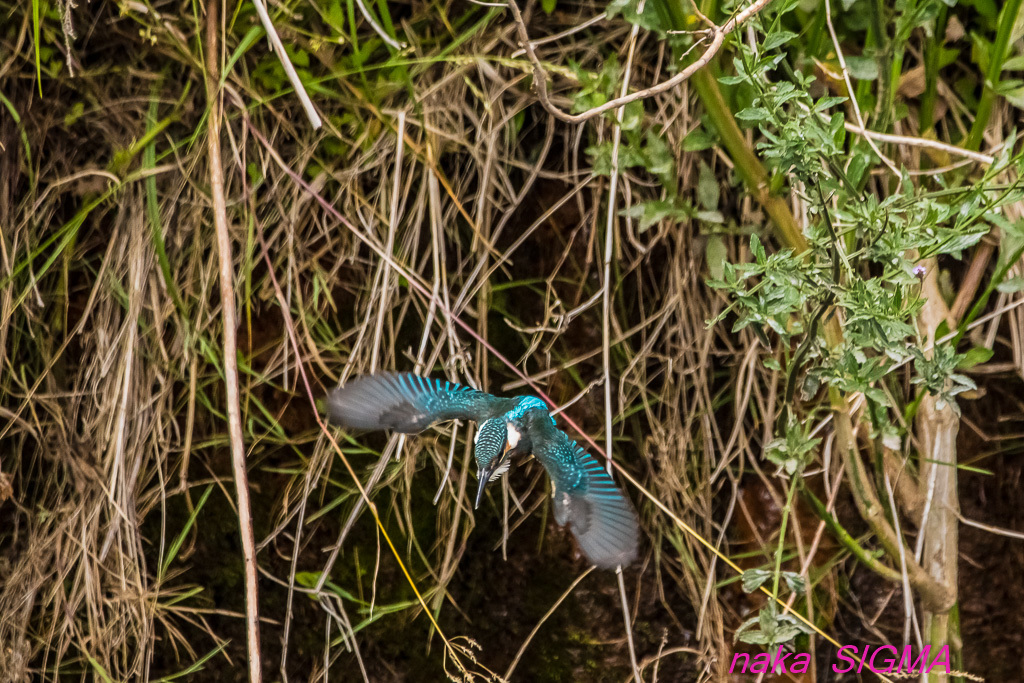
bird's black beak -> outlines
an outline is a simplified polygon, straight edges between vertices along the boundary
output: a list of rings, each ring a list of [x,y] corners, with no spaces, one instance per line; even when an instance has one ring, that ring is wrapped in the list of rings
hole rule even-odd
[[[510,456],[510,448],[507,441],[504,446],[500,457],[493,458],[489,464],[479,471],[479,476],[478,489],[475,501],[474,509],[478,509],[487,485],[496,471],[498,471]]]
[[[491,464],[479,471],[479,476],[478,489],[475,501],[474,509],[478,508],[483,497],[487,485],[493,473],[496,469],[502,458],[495,458]]]

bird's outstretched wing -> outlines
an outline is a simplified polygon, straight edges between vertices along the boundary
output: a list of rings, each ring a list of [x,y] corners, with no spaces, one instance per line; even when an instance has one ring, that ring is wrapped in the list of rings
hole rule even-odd
[[[331,391],[328,396],[328,413],[332,422],[343,427],[372,430],[385,429],[409,434],[421,432],[435,422],[454,419],[485,420],[508,401],[449,381],[424,377],[410,373],[383,373],[354,378],[341,387]]]
[[[639,527],[634,509],[596,458],[572,441],[560,430],[552,426],[544,429],[547,438],[533,438],[534,454],[551,476],[554,492],[554,514],[556,522],[562,526],[568,523],[580,547],[590,562],[602,568],[630,565],[637,557]]]

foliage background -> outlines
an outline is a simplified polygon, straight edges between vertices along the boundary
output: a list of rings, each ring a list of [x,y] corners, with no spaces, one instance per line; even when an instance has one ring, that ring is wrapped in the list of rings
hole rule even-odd
[[[1024,104],[1021,2],[774,2],[730,35],[718,57],[690,80],[613,112],[573,125],[551,115],[538,99],[533,68],[507,8],[466,2],[274,2],[269,9],[289,55],[325,124],[314,132],[272,52],[252,4],[218,5],[215,60],[224,73],[221,141],[238,315],[241,410],[259,562],[264,675],[275,680],[721,680],[736,649],[756,653],[764,648],[734,639],[787,625],[757,592],[653,503],[654,498],[758,581],[789,598],[786,578],[805,581],[796,608],[842,644],[952,643],[959,669],[997,681],[1020,672],[1020,379],[1024,371],[1017,271],[1023,241],[1016,189],[1019,107]],[[244,588],[224,383],[222,310],[211,197],[208,13],[212,6],[186,2],[0,3],[0,679],[245,679]],[[405,439],[379,433],[338,440],[383,521],[377,526],[316,420],[297,366],[302,364],[318,397],[342,379],[374,368],[418,369],[503,393],[525,392],[505,359],[536,382],[648,492],[625,484],[645,527],[642,560],[623,574],[587,572],[567,533],[550,520],[546,477],[526,462],[477,511],[468,503],[474,480],[468,427],[448,425]],[[665,80],[704,49],[692,4],[544,1],[521,6],[553,104],[578,112]],[[883,539],[891,527],[914,549],[929,518],[923,500],[961,514],[929,534],[952,561],[955,610],[928,601],[929,580],[942,584],[950,566],[911,572]],[[799,630],[766,637],[814,654],[819,677],[834,676],[835,648]],[[382,533],[393,542],[443,636],[430,624]],[[948,463],[929,479],[929,445],[945,435]],[[703,13],[722,25],[738,7],[702,4]],[[889,526],[873,520],[862,505],[873,489]],[[901,136],[874,140],[845,125]]]

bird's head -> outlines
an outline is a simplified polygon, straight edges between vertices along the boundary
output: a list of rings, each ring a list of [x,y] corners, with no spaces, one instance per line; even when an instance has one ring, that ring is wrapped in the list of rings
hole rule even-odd
[[[495,480],[508,470],[510,463],[510,454],[519,443],[521,435],[515,426],[501,418],[494,418],[485,421],[479,426],[475,439],[474,455],[478,466],[479,481],[475,507],[479,505],[488,482]]]

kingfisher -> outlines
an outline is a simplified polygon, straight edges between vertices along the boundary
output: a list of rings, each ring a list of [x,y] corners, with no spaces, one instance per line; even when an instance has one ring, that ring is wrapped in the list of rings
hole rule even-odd
[[[330,392],[327,403],[329,418],[336,425],[354,429],[377,430],[385,429],[407,434],[419,433],[438,422],[457,419],[474,421],[479,424],[474,441],[474,458],[477,464],[479,481],[474,507],[479,507],[487,484],[503,475],[509,468],[513,457],[532,455],[540,462],[551,479],[555,521],[561,526],[569,525],[583,553],[592,564],[609,569],[630,564],[636,559],[639,530],[636,514],[631,504],[598,461],[558,428],[545,403],[535,396],[499,397],[451,382],[409,373],[381,373],[361,376]]]

